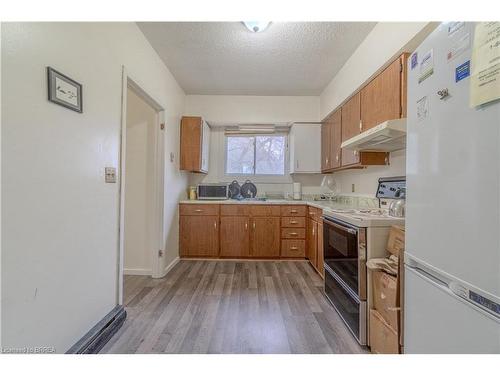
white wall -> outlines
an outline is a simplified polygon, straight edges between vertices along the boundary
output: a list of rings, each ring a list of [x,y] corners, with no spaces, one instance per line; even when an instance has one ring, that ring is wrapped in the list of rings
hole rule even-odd
[[[314,96],[280,96],[210,95],[187,95],[184,111],[184,115],[201,116],[210,123],[286,123],[294,121],[297,122],[311,122],[320,121],[319,114],[319,98]]]
[[[153,202],[154,204],[154,163],[155,133],[157,121],[157,112],[132,90],[127,89],[126,146],[125,195],[124,222],[125,226],[124,237],[124,274],[152,275],[152,247],[154,243],[152,237],[155,221]]]
[[[175,152],[175,163],[166,162],[165,196],[166,264],[177,256],[177,200],[185,195],[187,176],[178,171],[179,120],[184,106],[185,94],[134,23],[2,23],[2,204],[2,347],[53,346],[57,352],[64,352],[117,304],[117,273],[119,184],[104,184],[104,166],[118,167],[121,113],[122,65],[126,65],[129,75],[166,110],[166,125],[165,137],[166,153]],[[83,115],[47,101],[46,70],[49,65],[83,84]]]
[[[406,175],[406,150],[401,150],[390,153],[390,166],[371,166],[364,169],[357,169],[335,172],[333,176],[339,185],[341,192],[346,194],[374,196],[376,192],[378,180],[379,177],[404,176]],[[354,194],[352,192],[352,184],[354,184]]]

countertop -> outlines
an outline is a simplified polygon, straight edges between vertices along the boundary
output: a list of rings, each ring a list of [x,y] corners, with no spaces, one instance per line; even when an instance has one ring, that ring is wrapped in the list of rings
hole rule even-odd
[[[285,199],[275,200],[271,199],[264,201],[254,200],[248,201],[244,200],[242,201],[227,199],[229,200],[183,200],[178,203],[183,204],[221,204],[219,205],[230,204],[257,205],[305,205],[315,207],[323,210],[324,214],[328,216],[359,227],[385,227],[393,225],[404,225],[406,219],[384,216],[379,216],[356,214],[333,211],[336,210],[346,210],[353,209],[354,207],[333,201],[297,200],[289,200]],[[377,208],[375,207],[363,207],[366,208]]]
[[[183,200],[178,203],[183,204],[230,204],[267,205],[307,205],[321,209],[344,209],[349,207],[332,201],[324,200],[322,201],[304,200],[270,199],[264,201],[258,200],[238,200],[229,199],[225,200]]]

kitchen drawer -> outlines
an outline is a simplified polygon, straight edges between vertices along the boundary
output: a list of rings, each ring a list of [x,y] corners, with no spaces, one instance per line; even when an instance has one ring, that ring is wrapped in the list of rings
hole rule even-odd
[[[305,228],[305,217],[282,217],[281,220],[281,226],[284,228]]]
[[[322,214],[322,210],[318,208],[309,206],[307,208],[308,213],[307,216],[313,220],[316,221],[320,221],[321,219]]]
[[[281,232],[281,237],[284,239],[305,239],[305,228],[283,228]]]
[[[215,204],[180,204],[180,215],[194,215],[198,216],[213,215],[219,215],[219,205]]]
[[[250,207],[248,205],[240,204],[224,204],[220,206],[220,212],[221,216],[248,216],[250,211]]]
[[[306,206],[292,205],[290,206],[282,206],[281,209],[281,215],[284,216],[306,216]]]
[[[301,258],[305,257],[305,240],[293,240],[287,239],[289,240],[282,240],[281,243],[281,256],[284,257],[290,257],[295,258],[299,257]]]
[[[252,205],[251,204],[250,209],[251,216],[280,216],[280,206],[276,205]]]

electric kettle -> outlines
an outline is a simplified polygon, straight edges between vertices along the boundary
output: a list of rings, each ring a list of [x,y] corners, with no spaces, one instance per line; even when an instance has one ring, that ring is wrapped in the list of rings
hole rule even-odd
[[[406,189],[404,188],[400,188],[396,191],[395,195],[398,199],[393,199],[389,206],[389,216],[398,217],[400,218],[405,217],[405,199]]]

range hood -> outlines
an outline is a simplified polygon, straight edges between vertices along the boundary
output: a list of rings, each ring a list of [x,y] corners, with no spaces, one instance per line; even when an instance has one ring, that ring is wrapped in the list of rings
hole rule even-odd
[[[362,151],[386,151],[384,152],[394,151],[406,148],[406,118],[401,119],[390,120],[382,123],[354,137],[342,142],[341,147],[346,149]]]

